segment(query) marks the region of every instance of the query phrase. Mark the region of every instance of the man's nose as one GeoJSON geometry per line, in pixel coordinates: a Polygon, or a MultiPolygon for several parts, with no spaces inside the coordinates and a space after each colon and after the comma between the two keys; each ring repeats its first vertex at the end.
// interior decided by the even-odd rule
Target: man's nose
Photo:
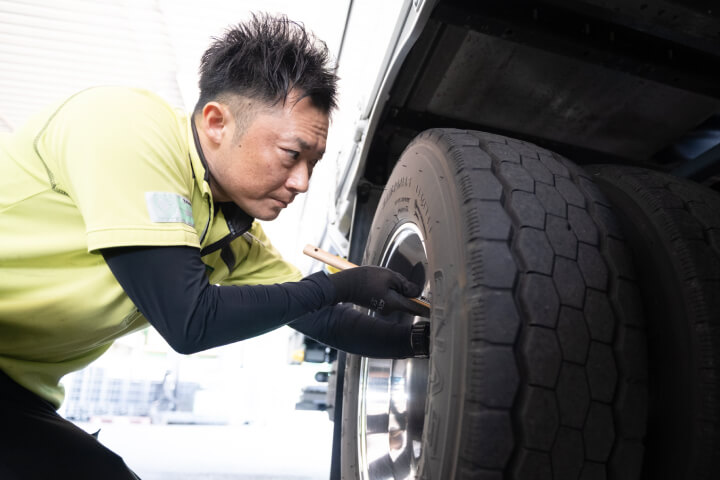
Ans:
{"type": "Polygon", "coordinates": [[[310,175],[307,162],[302,161],[297,163],[291,171],[286,184],[289,190],[299,193],[305,193],[308,189],[310,175]]]}

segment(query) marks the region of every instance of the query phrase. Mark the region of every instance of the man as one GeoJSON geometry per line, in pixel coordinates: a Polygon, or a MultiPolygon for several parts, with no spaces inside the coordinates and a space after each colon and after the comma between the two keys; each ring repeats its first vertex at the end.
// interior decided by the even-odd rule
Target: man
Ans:
{"type": "Polygon", "coordinates": [[[202,57],[199,100],[192,115],[184,116],[147,91],[108,87],[87,89],[38,115],[11,136],[0,137],[0,451],[0,478],[68,478],[119,479],[136,478],[122,460],[55,412],[64,395],[59,380],[69,372],[83,368],[107,350],[114,339],[151,324],[177,352],[190,353],[252,337],[286,324],[324,343],[353,353],[390,358],[427,354],[427,345],[411,344],[411,319],[369,316],[340,303],[427,315],[406,297],[419,296],[421,288],[386,268],[362,267],[330,275],[320,272],[301,279],[297,270],[282,260],[254,219],[272,220],[299,194],[306,191],[313,168],[324,153],[330,113],[335,107],[336,77],[329,67],[327,48],[298,25],[282,17],[256,16],[217,39],[202,57]]]}

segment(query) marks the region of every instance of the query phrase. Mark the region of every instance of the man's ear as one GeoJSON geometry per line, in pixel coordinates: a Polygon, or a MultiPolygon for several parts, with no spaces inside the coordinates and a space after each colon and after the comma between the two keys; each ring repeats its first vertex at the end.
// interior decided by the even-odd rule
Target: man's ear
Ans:
{"type": "Polygon", "coordinates": [[[214,101],[206,103],[202,110],[203,126],[206,137],[215,144],[220,144],[225,133],[227,132],[231,122],[231,117],[230,112],[226,105],[214,101]]]}

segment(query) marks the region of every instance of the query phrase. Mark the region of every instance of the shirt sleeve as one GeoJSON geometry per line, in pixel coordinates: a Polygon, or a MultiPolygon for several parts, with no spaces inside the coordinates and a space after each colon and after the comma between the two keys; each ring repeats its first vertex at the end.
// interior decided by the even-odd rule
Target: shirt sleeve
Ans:
{"type": "Polygon", "coordinates": [[[118,281],[137,308],[175,350],[181,353],[192,353],[256,336],[275,329],[309,313],[330,305],[334,296],[332,284],[325,273],[319,272],[296,282],[268,285],[221,286],[210,284],[206,275],[205,265],[201,260],[197,249],[189,247],[127,247],[102,250],[103,256],[118,281]]]}
{"type": "Polygon", "coordinates": [[[389,359],[394,358],[407,358],[413,356],[411,337],[412,322],[404,321],[397,321],[393,318],[384,318],[380,316],[372,316],[354,309],[349,305],[341,304],[323,308],[300,317],[289,324],[294,329],[324,344],[343,351],[368,357],[389,359]]]}
{"type": "Polygon", "coordinates": [[[186,131],[180,116],[162,100],[149,92],[133,89],[100,87],[86,90],[72,97],[57,110],[35,139],[35,147],[47,169],[55,190],[68,195],[81,213],[87,238],[88,250],[92,252],[107,247],[139,245],[184,245],[198,247],[199,243],[190,205],[193,185],[192,171],[189,161],[186,131]]]}

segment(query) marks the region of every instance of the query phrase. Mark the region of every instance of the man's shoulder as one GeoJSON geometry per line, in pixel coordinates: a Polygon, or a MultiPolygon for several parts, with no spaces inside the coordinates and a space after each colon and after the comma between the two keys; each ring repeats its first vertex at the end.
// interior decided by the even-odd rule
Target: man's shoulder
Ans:
{"type": "Polygon", "coordinates": [[[49,131],[71,135],[81,133],[84,143],[96,141],[107,147],[112,146],[120,151],[139,151],[154,152],[162,157],[175,158],[186,158],[187,144],[187,115],[182,111],[172,106],[160,96],[148,90],[139,88],[116,86],[99,86],[83,90],[68,99],[55,113],[47,125],[49,131]],[[171,155],[174,153],[184,153],[181,155],[171,155]]]}
{"type": "Polygon", "coordinates": [[[109,118],[118,113],[126,111],[141,113],[153,113],[175,116],[180,112],[160,96],[153,92],[142,88],[122,86],[96,86],[78,92],[67,100],[66,105],[89,110],[100,110],[105,118],[109,118]]]}

